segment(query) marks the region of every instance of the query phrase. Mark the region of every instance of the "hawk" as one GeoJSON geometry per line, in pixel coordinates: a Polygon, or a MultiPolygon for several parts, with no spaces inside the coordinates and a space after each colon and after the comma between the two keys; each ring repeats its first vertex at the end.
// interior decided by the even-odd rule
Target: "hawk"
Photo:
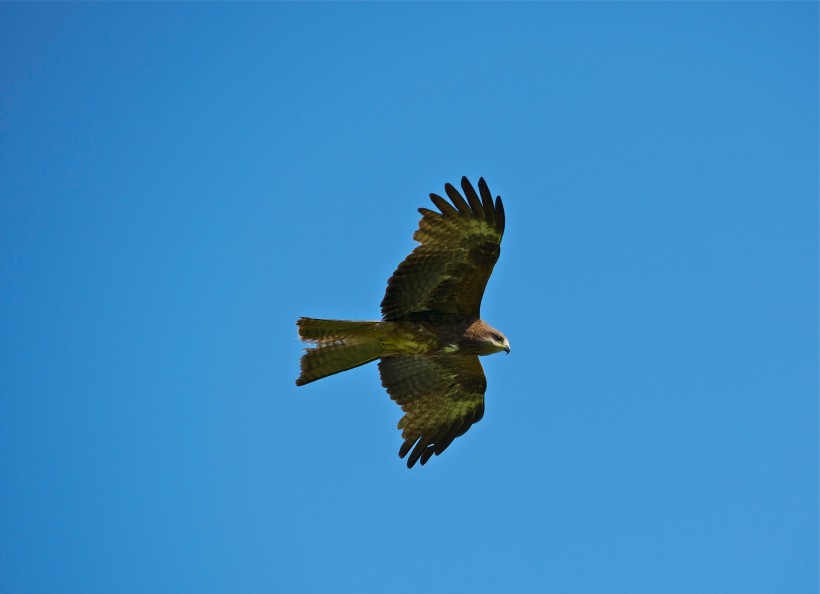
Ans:
{"type": "Polygon", "coordinates": [[[404,442],[399,451],[401,459],[408,455],[407,465],[410,469],[419,461],[423,466],[433,454],[438,455],[483,417],[486,379],[478,357],[511,350],[507,337],[480,319],[480,307],[484,291],[500,252],[500,244],[505,228],[504,208],[499,195],[493,200],[484,178],[478,180],[478,194],[467,178],[460,180],[464,196],[450,183],[444,186],[451,203],[435,193],[429,196],[438,211],[419,207],[422,218],[413,237],[419,244],[397,268],[388,282],[381,308],[382,321],[350,321],[300,318],[297,323],[300,340],[312,344],[301,358],[301,373],[295,384],[299,386],[377,360],[383,386],[405,414],[398,423],[404,442]]]}

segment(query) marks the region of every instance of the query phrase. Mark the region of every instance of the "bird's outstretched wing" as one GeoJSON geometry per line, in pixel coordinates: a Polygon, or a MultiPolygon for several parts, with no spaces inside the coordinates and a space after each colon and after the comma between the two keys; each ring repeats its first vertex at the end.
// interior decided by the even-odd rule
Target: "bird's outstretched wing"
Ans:
{"type": "Polygon", "coordinates": [[[408,468],[412,468],[418,460],[423,466],[433,454],[439,455],[458,437],[483,418],[486,381],[482,367],[477,356],[452,356],[430,357],[393,356],[382,358],[379,364],[382,383],[391,397],[406,413],[398,423],[404,442],[398,454],[402,459],[410,452],[407,464],[408,468]]]}
{"type": "Polygon", "coordinates": [[[469,318],[478,318],[484,290],[500,252],[500,244],[505,225],[505,216],[500,196],[494,202],[483,177],[478,182],[480,197],[467,179],[463,176],[461,184],[466,200],[450,183],[444,186],[451,203],[434,193],[429,196],[440,212],[420,207],[422,218],[413,238],[420,243],[398,267],[388,282],[386,293],[381,305],[383,320],[396,320],[440,314],[469,318]]]}

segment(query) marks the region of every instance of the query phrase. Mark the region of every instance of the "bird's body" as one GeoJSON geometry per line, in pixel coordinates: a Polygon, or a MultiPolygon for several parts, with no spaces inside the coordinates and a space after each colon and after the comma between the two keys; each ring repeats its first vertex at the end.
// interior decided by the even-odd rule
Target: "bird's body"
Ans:
{"type": "Polygon", "coordinates": [[[411,450],[408,467],[439,453],[483,416],[486,381],[477,356],[510,350],[508,339],[480,319],[480,305],[485,287],[499,254],[506,219],[499,196],[494,203],[484,180],[479,180],[480,198],[467,179],[463,177],[462,184],[467,202],[450,183],[444,187],[453,204],[434,194],[430,198],[441,212],[421,208],[422,218],[414,238],[421,243],[399,266],[389,281],[382,307],[382,321],[354,321],[301,318],[297,321],[300,339],[316,345],[306,351],[301,360],[301,373],[296,383],[302,385],[378,359],[383,386],[406,413],[399,423],[405,442],[399,453],[402,458],[411,450]]]}
{"type": "Polygon", "coordinates": [[[300,318],[297,322],[301,339],[319,345],[302,356],[302,372],[296,383],[302,385],[370,362],[378,358],[393,356],[429,357],[455,355],[488,355],[505,350],[509,353],[509,346],[505,339],[493,341],[486,340],[487,333],[501,338],[501,334],[479,319],[445,324],[426,322],[402,321],[349,321],[300,318]]]}

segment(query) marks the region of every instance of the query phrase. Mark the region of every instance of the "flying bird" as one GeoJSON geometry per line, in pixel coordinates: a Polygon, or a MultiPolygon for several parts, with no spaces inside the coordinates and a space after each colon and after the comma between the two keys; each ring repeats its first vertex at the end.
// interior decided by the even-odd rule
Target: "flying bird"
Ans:
{"type": "Polygon", "coordinates": [[[480,307],[484,291],[500,252],[500,244],[505,228],[504,208],[499,195],[493,200],[484,178],[478,180],[478,194],[467,178],[460,180],[464,196],[450,183],[444,186],[451,203],[435,193],[429,196],[438,211],[419,207],[422,217],[413,238],[420,244],[399,265],[388,282],[381,308],[382,321],[352,321],[300,318],[297,322],[299,338],[312,345],[301,358],[301,373],[295,384],[299,386],[377,360],[383,386],[405,414],[398,423],[404,442],[399,451],[401,459],[408,455],[407,465],[410,469],[419,461],[423,466],[433,454],[438,455],[483,417],[486,379],[478,357],[504,351],[511,352],[507,337],[481,320],[480,307]]]}

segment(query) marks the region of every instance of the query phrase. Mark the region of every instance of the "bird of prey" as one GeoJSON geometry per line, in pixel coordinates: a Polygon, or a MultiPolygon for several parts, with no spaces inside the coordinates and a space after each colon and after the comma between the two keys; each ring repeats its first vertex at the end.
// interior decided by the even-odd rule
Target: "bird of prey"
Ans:
{"type": "Polygon", "coordinates": [[[301,373],[295,384],[299,386],[379,359],[379,370],[383,386],[405,414],[398,424],[404,442],[399,451],[401,459],[408,455],[407,466],[411,468],[419,461],[423,466],[433,454],[439,455],[457,438],[483,417],[486,379],[478,357],[511,350],[507,337],[480,319],[480,307],[486,285],[500,253],[500,244],[505,228],[505,214],[500,195],[493,200],[484,178],[478,179],[479,194],[464,176],[460,182],[464,196],[451,184],[445,184],[445,191],[452,204],[439,195],[429,194],[438,211],[419,207],[422,218],[413,237],[419,244],[397,268],[389,280],[381,307],[382,321],[352,321],[300,318],[297,322],[299,338],[312,345],[301,358],[301,373]]]}

